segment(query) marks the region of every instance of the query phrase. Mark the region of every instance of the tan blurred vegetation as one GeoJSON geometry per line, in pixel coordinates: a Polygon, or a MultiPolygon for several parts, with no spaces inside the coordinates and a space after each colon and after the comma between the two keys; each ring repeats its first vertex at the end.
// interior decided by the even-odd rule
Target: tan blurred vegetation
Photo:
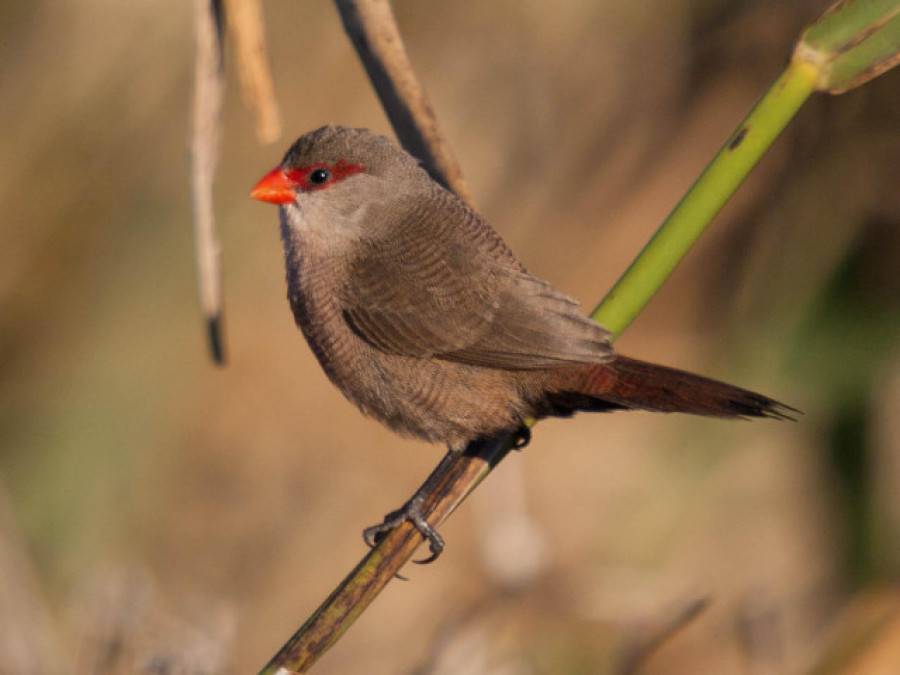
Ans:
{"type": "MultiPolygon", "coordinates": [[[[259,668],[363,554],[360,530],[406,499],[443,451],[400,439],[358,414],[326,381],[289,316],[275,210],[247,199],[248,191],[298,134],[327,122],[389,129],[330,2],[275,0],[265,3],[270,53],[286,135],[273,146],[260,146],[231,71],[216,205],[224,250],[228,367],[216,370],[207,358],[195,291],[188,191],[188,128],[193,50],[190,3],[10,0],[0,5],[0,529],[0,673],[245,672],[259,668]]],[[[892,587],[900,570],[900,73],[893,72],[846,96],[812,100],[665,289],[619,343],[621,351],[741,383],[805,410],[799,423],[730,423],[633,413],[542,423],[525,453],[509,458],[443,529],[449,549],[437,565],[407,570],[412,581],[394,583],[320,664],[316,673],[608,673],[670,617],[703,596],[712,604],[644,661],[641,672],[659,675],[811,672],[900,672],[900,658],[881,635],[896,635],[899,603],[892,587]],[[868,624],[894,627],[870,637],[864,659],[838,647],[868,624]]],[[[825,6],[821,1],[553,2],[398,0],[395,4],[410,53],[482,209],[533,271],[592,307],[785,62],[797,33],[825,6]]]]}

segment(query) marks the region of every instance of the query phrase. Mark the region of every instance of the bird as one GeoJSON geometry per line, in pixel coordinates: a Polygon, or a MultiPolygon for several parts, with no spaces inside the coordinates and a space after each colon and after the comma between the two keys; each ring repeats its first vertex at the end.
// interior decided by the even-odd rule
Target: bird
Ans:
{"type": "MultiPolygon", "coordinates": [[[[262,178],[250,192],[254,199],[279,205],[289,304],[297,324],[328,378],[359,410],[404,436],[445,444],[452,453],[462,451],[473,441],[520,431],[526,420],[570,416],[580,411],[636,410],[685,413],[722,418],[788,418],[793,409],[766,396],[688,372],[620,355],[613,350],[610,331],[581,313],[578,303],[527,271],[497,231],[476,210],[431,178],[419,161],[388,138],[365,129],[328,125],[302,135],[288,150],[280,164],[262,178]]],[[[412,520],[433,545],[442,547],[416,513],[403,513],[398,517],[412,520]]]]}

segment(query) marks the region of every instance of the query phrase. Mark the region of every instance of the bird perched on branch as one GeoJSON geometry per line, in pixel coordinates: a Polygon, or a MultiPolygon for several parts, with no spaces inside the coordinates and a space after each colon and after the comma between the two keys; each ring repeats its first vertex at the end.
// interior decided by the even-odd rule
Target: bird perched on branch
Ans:
{"type": "Polygon", "coordinates": [[[404,435],[447,444],[451,450],[461,451],[471,441],[521,429],[523,421],[584,411],[639,410],[686,413],[724,418],[755,417],[785,418],[788,408],[765,396],[693,374],[615,354],[608,331],[579,312],[577,303],[528,272],[489,223],[465,203],[433,180],[414,158],[388,139],[363,129],[327,126],[301,136],[287,152],[281,164],[260,180],[251,193],[255,199],[279,204],[287,273],[288,296],[296,321],[330,380],[362,411],[404,435]]]}

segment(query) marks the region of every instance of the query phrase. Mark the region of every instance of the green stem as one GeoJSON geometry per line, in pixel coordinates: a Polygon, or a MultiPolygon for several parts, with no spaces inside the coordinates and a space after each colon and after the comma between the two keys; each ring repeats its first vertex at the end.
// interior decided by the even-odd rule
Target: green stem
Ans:
{"type": "Polygon", "coordinates": [[[762,156],[814,90],[818,72],[811,64],[794,61],[774,83],[745,119],[634,261],[592,314],[592,318],[610,330],[616,338],[625,330],[643,309],[762,156]]]}

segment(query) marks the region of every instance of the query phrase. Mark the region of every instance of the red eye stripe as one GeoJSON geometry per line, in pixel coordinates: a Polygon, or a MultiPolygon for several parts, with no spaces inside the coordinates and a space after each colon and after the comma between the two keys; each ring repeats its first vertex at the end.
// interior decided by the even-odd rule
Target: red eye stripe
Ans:
{"type": "Polygon", "coordinates": [[[323,189],[331,186],[351,176],[364,172],[367,168],[361,164],[350,162],[342,159],[333,164],[319,163],[307,165],[286,171],[285,174],[291,183],[299,190],[309,192],[323,189]],[[326,169],[330,174],[330,179],[320,183],[314,183],[310,181],[311,174],[318,169],[326,169]]]}

